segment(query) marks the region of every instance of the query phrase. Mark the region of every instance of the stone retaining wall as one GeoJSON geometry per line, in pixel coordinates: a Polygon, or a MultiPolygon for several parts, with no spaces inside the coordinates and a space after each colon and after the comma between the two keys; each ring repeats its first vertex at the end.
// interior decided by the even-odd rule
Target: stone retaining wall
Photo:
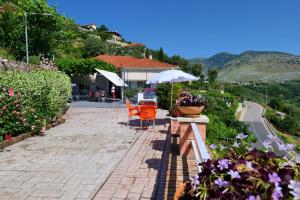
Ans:
{"type": "Polygon", "coordinates": [[[0,71],[26,71],[26,72],[39,69],[56,70],[58,70],[57,69],[51,61],[50,62],[46,59],[43,59],[40,63],[40,65],[26,64],[28,63],[17,61],[11,61],[0,57],[0,71]]]}

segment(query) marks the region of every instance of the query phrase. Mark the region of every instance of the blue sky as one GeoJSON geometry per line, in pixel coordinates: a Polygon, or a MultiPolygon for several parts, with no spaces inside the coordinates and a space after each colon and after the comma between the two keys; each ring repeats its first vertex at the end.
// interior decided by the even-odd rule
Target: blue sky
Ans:
{"type": "Polygon", "coordinates": [[[140,42],[145,44],[152,49],[158,49],[162,46],[168,55],[173,55],[178,54],[188,58],[199,57],[208,57],[220,52],[240,53],[246,50],[262,50],[283,51],[300,55],[300,0],[113,0],[47,0],[52,5],[56,5],[59,12],[69,17],[74,18],[75,22],[81,24],[88,24],[93,23],[98,25],[105,24],[112,30],[121,33],[125,39],[134,42],[140,42]]]}

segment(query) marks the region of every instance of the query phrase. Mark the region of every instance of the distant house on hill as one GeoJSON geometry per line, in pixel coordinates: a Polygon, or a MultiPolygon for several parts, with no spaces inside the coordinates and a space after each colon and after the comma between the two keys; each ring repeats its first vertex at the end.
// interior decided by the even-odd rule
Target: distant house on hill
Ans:
{"type": "Polygon", "coordinates": [[[111,44],[117,44],[115,45],[125,46],[129,44],[123,41],[125,40],[123,39],[121,34],[115,31],[111,32],[107,32],[111,34],[111,37],[108,39],[106,41],[111,44]]]}
{"type": "Polygon", "coordinates": [[[150,58],[141,58],[143,59],[136,58],[129,56],[116,56],[104,55],[100,55],[94,58],[97,60],[103,61],[105,62],[114,65],[118,71],[121,78],[128,84],[129,88],[144,88],[147,80],[148,80],[154,76],[162,71],[167,70],[180,68],[178,66],[167,63],[154,60],[150,58]]]}
{"type": "Polygon", "coordinates": [[[80,28],[81,30],[88,31],[96,31],[97,27],[95,24],[90,24],[86,25],[81,25],[80,28]]]}

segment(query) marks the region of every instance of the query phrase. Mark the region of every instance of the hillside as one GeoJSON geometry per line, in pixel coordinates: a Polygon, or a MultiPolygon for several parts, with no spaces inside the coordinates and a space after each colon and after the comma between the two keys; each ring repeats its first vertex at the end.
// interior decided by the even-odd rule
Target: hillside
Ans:
{"type": "Polygon", "coordinates": [[[202,63],[206,69],[213,68],[219,68],[219,74],[218,79],[225,82],[242,81],[267,81],[265,80],[273,81],[296,80],[300,80],[300,56],[295,55],[281,52],[265,51],[246,51],[239,55],[235,55],[228,53],[220,53],[215,55],[210,58],[203,60],[202,63]]]}

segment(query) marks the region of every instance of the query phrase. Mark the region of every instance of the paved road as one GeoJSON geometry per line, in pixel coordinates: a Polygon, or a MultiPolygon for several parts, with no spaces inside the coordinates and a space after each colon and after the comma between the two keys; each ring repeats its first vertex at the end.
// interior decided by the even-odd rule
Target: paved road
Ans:
{"type": "Polygon", "coordinates": [[[127,127],[123,124],[127,121],[127,110],[123,108],[92,108],[92,105],[79,106],[80,102],[69,109],[66,115],[66,123],[46,131],[47,135],[43,137],[33,137],[8,147],[0,153],[0,200],[11,199],[21,200],[60,199],[91,199],[110,174],[127,152],[133,143],[139,137],[141,133],[127,127]]]}
{"type": "MultiPolygon", "coordinates": [[[[243,118],[243,121],[250,125],[249,126],[250,130],[256,134],[257,140],[257,141],[254,146],[257,148],[262,148],[263,146],[263,142],[267,140],[270,141],[269,137],[267,136],[271,134],[264,122],[262,117],[263,107],[257,103],[246,101],[245,104],[247,108],[247,110],[243,118]]],[[[278,144],[275,142],[271,142],[272,147],[273,146],[275,153],[276,153],[280,155],[283,153],[278,149],[278,144]]]]}

